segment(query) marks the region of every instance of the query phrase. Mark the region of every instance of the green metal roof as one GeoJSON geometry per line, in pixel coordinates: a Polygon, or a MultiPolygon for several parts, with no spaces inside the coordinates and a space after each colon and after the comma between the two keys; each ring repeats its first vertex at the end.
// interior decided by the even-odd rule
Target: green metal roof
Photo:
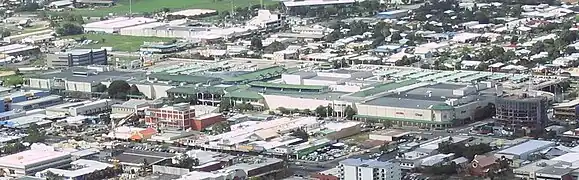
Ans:
{"type": "Polygon", "coordinates": [[[350,95],[350,96],[357,97],[365,97],[370,96],[387,91],[395,89],[413,84],[417,83],[420,81],[413,79],[409,79],[411,80],[407,80],[400,82],[394,82],[386,83],[378,85],[373,88],[362,91],[357,92],[350,95]]]}
{"type": "Polygon", "coordinates": [[[224,94],[226,89],[229,87],[216,87],[212,86],[206,87],[201,87],[185,86],[182,86],[178,87],[172,88],[166,91],[169,93],[173,93],[186,94],[193,95],[199,92],[206,92],[216,94],[224,94]]]}
{"type": "Polygon", "coordinates": [[[443,103],[439,104],[436,104],[429,107],[429,109],[436,110],[450,110],[454,109],[453,107],[447,104],[443,103]]]}
{"type": "Polygon", "coordinates": [[[322,90],[328,88],[325,86],[307,85],[302,85],[284,84],[275,83],[261,82],[252,82],[248,85],[253,86],[269,88],[276,88],[293,89],[312,90],[322,90]]]}
{"type": "Polygon", "coordinates": [[[182,75],[174,75],[163,73],[154,73],[156,74],[152,74],[148,77],[155,78],[160,81],[169,81],[180,82],[184,82],[192,84],[201,83],[206,83],[210,82],[219,81],[219,79],[218,78],[206,77],[202,76],[182,75]]]}
{"type": "Polygon", "coordinates": [[[273,66],[275,67],[271,67],[244,74],[233,77],[225,78],[224,81],[227,82],[242,82],[246,81],[248,82],[261,80],[279,76],[283,73],[285,72],[285,68],[284,68],[280,66],[273,66]]]}
{"type": "Polygon", "coordinates": [[[452,124],[452,122],[445,122],[429,121],[425,120],[409,119],[402,118],[386,117],[375,116],[361,115],[354,115],[353,118],[358,119],[364,119],[382,121],[395,121],[414,122],[418,123],[437,124],[452,124]]]}
{"type": "Polygon", "coordinates": [[[252,91],[245,90],[241,89],[243,90],[238,90],[230,92],[224,95],[224,97],[234,98],[249,99],[263,99],[263,95],[262,97],[259,93],[252,91]]]}

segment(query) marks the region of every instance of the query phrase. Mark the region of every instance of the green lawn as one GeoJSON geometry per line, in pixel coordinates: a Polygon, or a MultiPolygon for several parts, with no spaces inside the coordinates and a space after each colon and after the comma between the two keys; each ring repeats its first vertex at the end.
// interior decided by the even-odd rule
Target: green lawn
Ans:
{"type": "MultiPolygon", "coordinates": [[[[163,8],[168,8],[174,11],[184,9],[213,9],[218,11],[231,10],[231,0],[132,0],[132,12],[134,13],[151,12],[158,11],[163,8]]],[[[123,15],[129,13],[129,0],[119,0],[115,6],[111,7],[101,8],[97,8],[93,10],[89,9],[76,9],[71,12],[77,14],[84,16],[95,17],[105,16],[110,13],[114,13],[118,15],[123,15]]],[[[259,4],[261,0],[233,0],[233,4],[235,8],[240,7],[250,7],[248,6],[259,4]]],[[[279,3],[275,1],[269,0],[263,0],[265,5],[279,3]]]]}
{"type": "Polygon", "coordinates": [[[130,36],[118,35],[108,34],[81,34],[83,35],[78,35],[63,37],[63,39],[68,38],[80,39],[83,36],[88,39],[99,42],[95,44],[90,44],[82,46],[84,48],[95,48],[95,49],[103,47],[113,47],[113,51],[122,51],[131,52],[138,51],[144,42],[169,42],[175,39],[175,38],[148,37],[130,36]],[[102,41],[104,38],[104,42],[102,41]]]}

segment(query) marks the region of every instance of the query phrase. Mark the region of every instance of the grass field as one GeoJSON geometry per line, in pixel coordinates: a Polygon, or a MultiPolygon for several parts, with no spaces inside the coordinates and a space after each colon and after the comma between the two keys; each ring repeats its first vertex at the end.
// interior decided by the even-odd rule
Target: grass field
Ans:
{"type": "Polygon", "coordinates": [[[90,44],[82,46],[84,48],[94,48],[109,47],[113,47],[113,51],[119,51],[134,52],[140,49],[140,46],[145,42],[169,42],[175,39],[173,38],[149,37],[128,36],[107,34],[81,34],[83,35],[68,36],[62,38],[72,38],[77,39],[83,36],[88,39],[99,42],[95,44],[90,44]],[[104,38],[104,42],[102,41],[104,38]]]}
{"type": "MultiPolygon", "coordinates": [[[[152,12],[161,10],[163,8],[168,8],[174,11],[184,9],[211,9],[219,11],[230,10],[231,8],[231,0],[132,0],[132,13],[152,12]]],[[[106,16],[110,13],[114,13],[118,15],[129,14],[129,0],[119,0],[115,6],[103,8],[89,9],[76,9],[71,12],[74,14],[78,14],[83,16],[94,17],[106,16]]],[[[248,6],[259,4],[261,0],[233,0],[233,4],[235,8],[240,7],[250,7],[248,6]]],[[[280,2],[269,0],[263,0],[265,5],[276,3],[280,2]]]]}

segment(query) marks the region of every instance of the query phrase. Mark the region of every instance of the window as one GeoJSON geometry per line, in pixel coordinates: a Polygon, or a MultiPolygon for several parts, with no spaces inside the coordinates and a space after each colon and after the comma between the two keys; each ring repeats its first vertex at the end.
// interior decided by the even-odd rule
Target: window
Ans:
{"type": "Polygon", "coordinates": [[[396,114],[401,115],[405,114],[403,113],[405,112],[396,112],[396,114]]]}
{"type": "Polygon", "coordinates": [[[415,113],[415,116],[421,116],[419,117],[423,116],[423,114],[417,113],[415,113]]]}
{"type": "Polygon", "coordinates": [[[9,169],[9,174],[15,174],[15,170],[11,169],[9,169]]]}

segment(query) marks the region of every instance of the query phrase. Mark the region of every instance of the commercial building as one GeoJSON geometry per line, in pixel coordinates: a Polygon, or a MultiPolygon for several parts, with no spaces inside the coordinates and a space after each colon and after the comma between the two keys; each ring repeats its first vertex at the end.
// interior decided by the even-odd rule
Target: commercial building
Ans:
{"type": "Polygon", "coordinates": [[[113,19],[95,22],[90,23],[83,25],[85,33],[86,32],[90,32],[113,33],[117,33],[123,28],[125,28],[140,25],[150,23],[158,21],[157,20],[149,18],[139,17],[119,17],[113,19]]]}
{"type": "Polygon", "coordinates": [[[292,0],[290,1],[283,1],[283,5],[286,9],[287,12],[291,13],[295,13],[301,10],[306,10],[306,11],[310,9],[323,8],[329,6],[333,6],[339,9],[339,10],[343,10],[340,8],[345,8],[351,6],[357,2],[354,0],[308,0],[300,1],[296,0],[292,0]]]}
{"type": "Polygon", "coordinates": [[[30,114],[32,115],[28,115],[15,118],[4,121],[0,121],[0,125],[3,125],[7,127],[14,128],[26,128],[30,126],[31,124],[42,125],[50,124],[53,122],[49,120],[46,120],[47,115],[43,114],[30,114]]]}
{"type": "Polygon", "coordinates": [[[579,99],[576,99],[571,101],[557,104],[556,103],[553,107],[553,112],[554,118],[561,120],[578,120],[579,116],[579,110],[578,112],[579,103],[579,99]]]}
{"type": "Polygon", "coordinates": [[[391,142],[399,140],[407,135],[411,134],[408,132],[403,131],[399,130],[384,130],[386,131],[373,132],[369,134],[369,139],[374,140],[386,141],[391,142]]]}
{"type": "Polygon", "coordinates": [[[51,67],[71,67],[75,66],[98,65],[106,65],[108,61],[107,50],[105,49],[75,49],[70,51],[59,54],[57,58],[51,58],[47,59],[47,65],[51,67]]]}
{"type": "Polygon", "coordinates": [[[52,114],[57,115],[68,115],[72,116],[87,115],[92,115],[94,114],[103,112],[111,109],[112,101],[108,99],[100,99],[102,100],[92,101],[86,101],[74,103],[70,103],[46,108],[46,112],[48,116],[52,114]]]}
{"type": "Polygon", "coordinates": [[[470,85],[439,83],[420,82],[415,80],[408,80],[397,83],[386,83],[375,88],[362,91],[355,94],[364,94],[367,96],[378,96],[355,104],[358,112],[355,118],[361,120],[392,121],[392,122],[401,125],[437,127],[446,127],[471,121],[479,118],[484,115],[484,107],[489,106],[494,102],[495,90],[492,83],[480,83],[476,85],[470,85]]]}
{"type": "Polygon", "coordinates": [[[187,9],[185,10],[169,13],[167,16],[171,19],[192,18],[199,18],[213,15],[217,15],[217,11],[216,10],[206,9],[187,9]]]}
{"type": "Polygon", "coordinates": [[[113,165],[96,161],[90,160],[80,159],[70,163],[72,170],[65,169],[51,168],[45,170],[41,172],[36,173],[36,177],[42,178],[46,178],[46,174],[49,172],[68,179],[88,179],[91,177],[95,178],[99,172],[103,172],[109,168],[113,168],[113,165]],[[90,176],[91,174],[95,174],[94,176],[90,176]]]}
{"type": "Polygon", "coordinates": [[[112,110],[111,111],[111,118],[115,119],[120,118],[124,118],[132,114],[136,114],[140,116],[144,116],[144,111],[149,105],[149,101],[145,100],[144,100],[131,99],[121,104],[115,104],[111,106],[112,110]]]}
{"type": "MultiPolygon", "coordinates": [[[[44,73],[42,76],[30,77],[26,83],[25,86],[36,89],[57,90],[62,90],[72,92],[94,92],[94,87],[100,84],[104,84],[106,85],[115,80],[127,80],[133,77],[140,77],[144,75],[142,73],[115,71],[105,67],[87,66],[89,67],[83,68],[77,67],[57,72],[44,73]]],[[[140,92],[148,92],[142,90],[140,92]]]]}
{"type": "Polygon", "coordinates": [[[10,44],[12,45],[1,46],[0,49],[0,54],[5,54],[7,55],[16,57],[17,56],[26,56],[35,55],[40,53],[40,51],[39,47],[22,44],[10,44]]]}
{"type": "Polygon", "coordinates": [[[62,97],[58,95],[48,95],[50,96],[43,97],[36,99],[20,102],[11,104],[11,108],[17,110],[24,110],[26,111],[34,109],[43,108],[61,103],[62,101],[62,97]]]}
{"type": "Polygon", "coordinates": [[[384,161],[373,160],[355,159],[347,159],[339,162],[338,166],[340,174],[339,178],[343,180],[348,180],[352,179],[361,180],[387,179],[392,180],[398,180],[402,179],[401,170],[399,163],[384,161]]]}
{"type": "Polygon", "coordinates": [[[160,107],[156,107],[154,106],[146,109],[145,114],[145,121],[148,125],[152,125],[156,127],[163,128],[189,129],[197,130],[201,130],[224,119],[220,114],[206,114],[202,116],[196,117],[196,110],[188,103],[180,103],[172,106],[160,107]]]}
{"type": "Polygon", "coordinates": [[[33,32],[20,34],[6,37],[3,38],[3,41],[7,43],[15,43],[21,41],[25,39],[39,36],[52,35],[55,33],[54,31],[50,29],[46,29],[46,30],[37,31],[33,32]]]}
{"type": "Polygon", "coordinates": [[[543,128],[546,124],[548,120],[547,113],[547,104],[548,106],[547,98],[540,96],[531,96],[526,93],[519,95],[509,95],[502,97],[497,98],[495,106],[496,110],[495,120],[500,123],[508,125],[515,125],[534,128],[543,128]]]}
{"type": "Polygon", "coordinates": [[[507,158],[512,159],[527,160],[528,156],[533,153],[538,152],[542,150],[547,148],[556,146],[555,142],[548,141],[534,140],[530,140],[519,144],[500,151],[495,154],[496,157],[500,157],[504,156],[507,158]]]}
{"type": "Polygon", "coordinates": [[[37,172],[39,172],[49,168],[60,168],[70,166],[70,162],[72,161],[70,153],[57,151],[53,148],[45,145],[33,145],[30,150],[24,151],[19,153],[8,155],[9,156],[0,157],[0,169],[4,171],[8,176],[14,177],[18,177],[28,175],[33,175],[37,172]]]}
{"type": "Polygon", "coordinates": [[[277,29],[283,27],[285,21],[285,17],[281,14],[274,14],[268,10],[258,10],[258,15],[254,17],[247,22],[247,24],[251,26],[255,26],[262,29],[270,30],[277,29]]]}

